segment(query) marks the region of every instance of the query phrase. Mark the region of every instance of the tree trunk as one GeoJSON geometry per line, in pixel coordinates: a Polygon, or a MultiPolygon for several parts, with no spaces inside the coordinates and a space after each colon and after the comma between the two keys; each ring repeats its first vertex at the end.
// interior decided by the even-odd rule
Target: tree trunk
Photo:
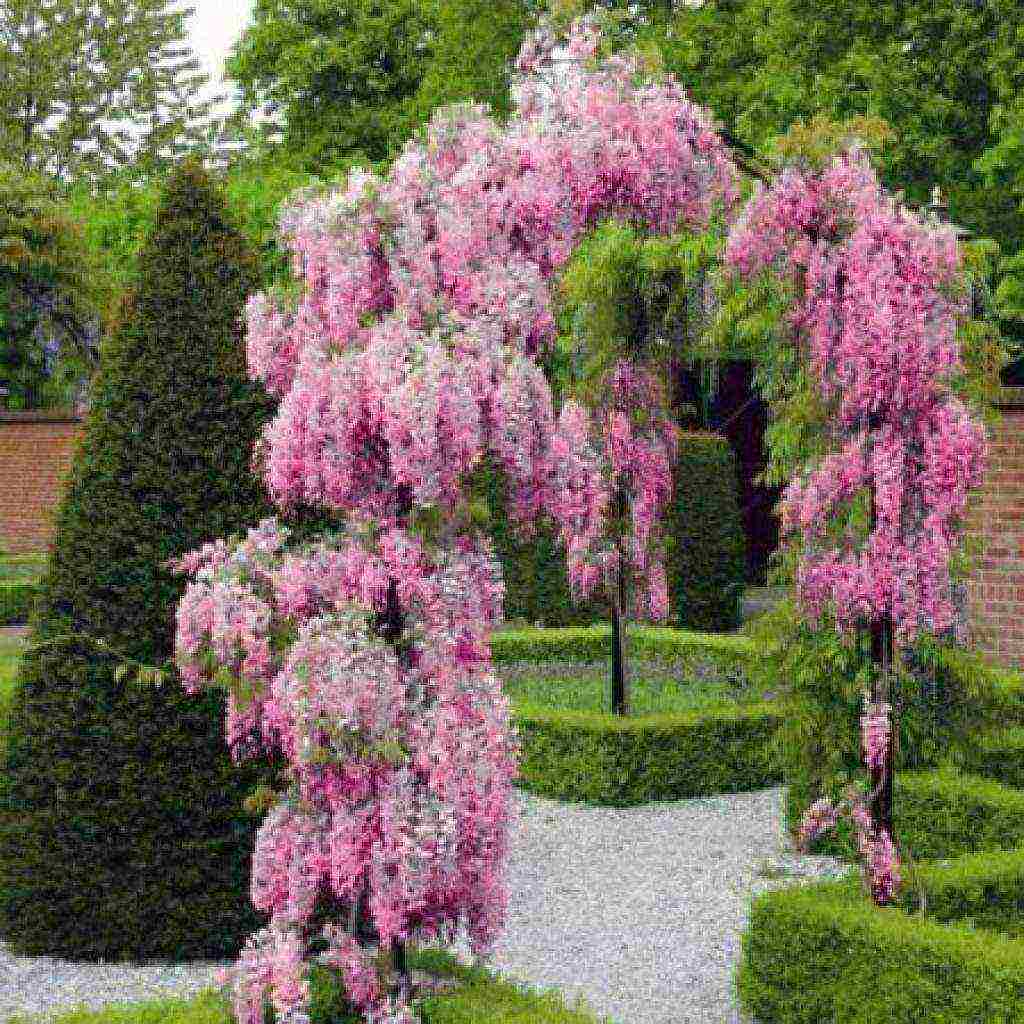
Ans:
{"type": "MultiPolygon", "coordinates": [[[[627,658],[626,631],[627,625],[627,579],[621,542],[619,548],[619,563],[617,571],[617,584],[612,602],[612,714],[625,716],[630,713],[630,700],[627,658]]],[[[620,488],[618,496],[618,509],[620,517],[625,515],[625,496],[620,488]]]]}
{"type": "MultiPolygon", "coordinates": [[[[896,729],[895,715],[891,711],[889,732],[882,766],[870,770],[872,791],[878,790],[877,795],[870,801],[869,809],[876,836],[886,831],[895,848],[896,842],[893,821],[893,800],[892,787],[894,740],[896,729]]],[[[872,685],[872,700],[876,703],[891,702],[891,673],[893,661],[893,631],[891,617],[887,615],[871,624],[871,655],[874,669],[872,685]]],[[[877,521],[875,491],[872,483],[870,518],[870,529],[874,531],[877,521]]],[[[877,416],[872,416],[869,425],[873,430],[880,426],[877,416]]],[[[876,897],[876,904],[882,907],[891,901],[876,897]]]]}

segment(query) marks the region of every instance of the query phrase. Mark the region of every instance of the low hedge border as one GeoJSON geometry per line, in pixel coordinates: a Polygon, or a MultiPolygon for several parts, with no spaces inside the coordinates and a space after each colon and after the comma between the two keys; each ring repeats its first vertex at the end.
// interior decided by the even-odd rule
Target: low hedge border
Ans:
{"type": "Polygon", "coordinates": [[[653,802],[699,798],[724,793],[745,792],[783,784],[783,768],[768,748],[785,712],[778,706],[768,702],[677,714],[647,715],[637,717],[525,707],[513,708],[512,719],[523,744],[517,785],[540,796],[597,806],[629,807],[653,802]]]}
{"type": "Polygon", "coordinates": [[[926,894],[923,920],[916,886],[906,885],[892,907],[878,908],[865,895],[857,871],[837,881],[817,881],[759,894],[752,902],[735,981],[739,1002],[761,1024],[870,1024],[883,1020],[892,1024],[1013,1024],[1024,1021],[1024,942],[1018,939],[1024,919],[1021,892],[1024,881],[1024,848],[1001,851],[971,852],[954,860],[920,865],[914,880],[926,894]]]}
{"type": "MultiPolygon", "coordinates": [[[[493,664],[531,661],[568,660],[591,662],[611,657],[611,624],[594,624],[588,627],[557,629],[513,629],[497,631],[491,635],[490,644],[493,664]]],[[[715,634],[668,628],[639,626],[627,628],[628,655],[639,657],[678,657],[697,651],[712,655],[724,665],[744,663],[764,653],[765,647],[752,638],[738,634],[715,634]]]]}
{"type": "MultiPolygon", "coordinates": [[[[997,850],[1009,846],[1024,845],[1024,791],[974,773],[965,773],[953,765],[940,768],[896,771],[893,781],[894,818],[899,842],[909,849],[915,861],[954,857],[980,850],[997,850]]],[[[852,862],[857,859],[851,825],[842,818],[835,829],[827,832],[812,843],[811,852],[852,862]]],[[[792,829],[797,822],[787,793],[787,825],[792,829]]]]}
{"type": "Polygon", "coordinates": [[[35,580],[26,581],[6,580],[0,579],[0,626],[19,625],[27,622],[38,591],[38,585],[35,580]]]}

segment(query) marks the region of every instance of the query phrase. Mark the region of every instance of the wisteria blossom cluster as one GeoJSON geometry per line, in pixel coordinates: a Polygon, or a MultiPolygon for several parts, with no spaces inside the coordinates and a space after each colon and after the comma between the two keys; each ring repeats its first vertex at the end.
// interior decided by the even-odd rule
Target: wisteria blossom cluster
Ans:
{"type": "MultiPolygon", "coordinates": [[[[226,685],[230,692],[227,735],[236,757],[276,744],[291,761],[292,788],[259,829],[252,885],[254,905],[271,913],[271,925],[252,938],[234,974],[238,1021],[258,1022],[267,996],[288,1024],[308,1021],[305,932],[319,894],[352,903],[361,881],[368,886],[370,915],[380,941],[452,937],[464,918],[475,953],[487,953],[504,920],[505,894],[501,880],[516,754],[504,699],[489,666],[487,633],[501,606],[500,574],[488,541],[470,530],[465,494],[469,476],[486,454],[502,464],[513,487],[512,515],[527,527],[543,510],[553,514],[580,566],[609,497],[584,410],[569,403],[556,423],[548,385],[534,358],[555,335],[548,282],[584,232],[605,216],[627,217],[659,232],[706,219],[716,201],[735,202],[734,172],[706,117],[674,83],[645,84],[630,58],[595,60],[595,27],[575,25],[566,45],[580,63],[547,87],[538,70],[550,65],[553,37],[543,31],[524,46],[516,113],[503,129],[470,104],[436,114],[422,143],[410,143],[384,179],[357,170],[329,196],[307,191],[284,209],[280,227],[303,288],[296,309],[276,295],[256,294],[246,307],[248,372],[281,401],[252,456],[278,508],[317,504],[344,514],[348,527],[313,551],[288,555],[276,520],[265,520],[237,546],[217,541],[175,563],[194,576],[178,609],[176,655],[186,686],[226,685]],[[411,520],[430,507],[440,512],[440,533],[418,538],[411,520]]],[[[410,1022],[409,990],[387,991],[369,953],[347,929],[331,923],[320,933],[330,946],[320,959],[341,969],[348,995],[372,1022],[410,1022]]],[[[634,562],[641,565],[653,504],[664,496],[665,460],[660,450],[616,426],[611,467],[638,490],[634,562]]],[[[663,604],[663,573],[648,572],[656,609],[663,604]]],[[[622,377],[621,394],[647,386],[622,377]]]]}
{"type": "MultiPolygon", "coordinates": [[[[563,417],[563,436],[555,442],[582,452],[588,445],[600,452],[601,471],[592,477],[596,484],[588,496],[596,509],[584,531],[570,533],[567,545],[567,573],[575,596],[588,595],[599,578],[613,587],[621,561],[640,579],[646,580],[646,587],[634,589],[634,613],[638,618],[664,619],[668,612],[668,592],[662,551],[655,549],[664,508],[672,494],[672,465],[678,448],[678,430],[671,417],[663,385],[648,368],[629,359],[618,359],[606,382],[605,399],[598,405],[588,434],[584,419],[563,417]],[[600,529],[614,493],[620,490],[628,497],[629,533],[627,546],[610,529],[600,529]],[[566,443],[567,429],[578,431],[577,437],[566,443]]],[[[556,462],[555,481],[566,471],[556,462]]]]}
{"type": "Polygon", "coordinates": [[[784,532],[801,532],[806,548],[797,583],[803,603],[814,618],[830,600],[841,628],[890,617],[898,645],[924,630],[940,634],[950,627],[954,614],[948,567],[970,491],[982,481],[986,446],[983,428],[946,386],[950,375],[961,368],[956,336],[958,318],[967,312],[963,301],[949,297],[962,269],[953,229],[927,224],[885,195],[866,157],[853,148],[818,175],[790,168],[750,202],[729,236],[726,260],[746,276],[764,267],[803,282],[802,297],[791,314],[791,326],[808,348],[808,362],[824,399],[834,404],[839,450],[786,489],[781,507],[784,532]],[[831,515],[868,487],[874,491],[875,520],[867,542],[835,550],[822,544],[831,515]]]}
{"type": "MultiPolygon", "coordinates": [[[[705,223],[716,202],[736,203],[735,171],[703,111],[691,104],[676,83],[641,84],[636,61],[620,55],[595,63],[596,31],[585,21],[570,34],[568,47],[579,63],[561,66],[553,87],[527,76],[516,86],[517,112],[501,129],[478,107],[463,104],[440,112],[428,127],[426,146],[408,145],[386,181],[356,172],[345,191],[295,204],[284,211],[281,228],[308,287],[294,314],[261,293],[249,301],[247,345],[251,372],[283,401],[260,446],[268,487],[281,508],[300,500],[387,517],[393,492],[379,481],[404,483],[416,505],[455,506],[466,474],[486,452],[497,460],[510,480],[512,512],[527,529],[542,510],[553,514],[572,557],[573,586],[585,596],[608,561],[593,543],[614,482],[601,472],[604,437],[590,435],[585,413],[567,401],[556,423],[549,388],[533,357],[552,342],[555,329],[549,283],[585,231],[607,216],[626,217],[658,232],[705,223]]],[[[651,521],[649,504],[662,489],[662,444],[627,440],[615,460],[628,459],[622,475],[638,508],[634,541],[644,547],[651,521]]],[[[524,45],[524,67],[540,68],[550,61],[554,37],[542,31],[524,45]]],[[[662,606],[658,569],[649,575],[654,607],[662,606]]]]}
{"type": "Polygon", "coordinates": [[[877,902],[889,902],[898,890],[901,882],[897,852],[887,831],[874,825],[862,791],[855,786],[848,786],[843,800],[838,806],[824,798],[811,805],[805,813],[798,832],[796,847],[801,852],[807,852],[812,841],[824,832],[834,828],[841,816],[848,817],[852,823],[858,852],[865,869],[863,878],[865,889],[877,902]]]}
{"type": "MultiPolygon", "coordinates": [[[[767,269],[796,284],[799,297],[788,322],[796,342],[802,346],[822,397],[833,411],[833,436],[839,448],[786,488],[782,504],[782,532],[802,535],[803,555],[797,574],[797,591],[808,617],[816,621],[827,603],[833,606],[838,629],[851,629],[858,624],[891,623],[897,652],[922,631],[941,633],[951,628],[955,612],[949,567],[970,491],[982,481],[986,449],[983,427],[950,392],[949,376],[961,368],[956,326],[967,311],[965,297],[955,297],[962,264],[953,228],[927,224],[885,195],[865,155],[855,147],[842,153],[821,173],[790,167],[752,199],[730,234],[725,258],[742,276],[767,269]],[[846,504],[865,491],[871,499],[870,533],[862,544],[847,530],[838,547],[828,545],[826,528],[846,504]]],[[[891,893],[898,875],[892,838],[880,823],[873,831],[867,809],[854,806],[861,852],[875,894],[891,893]]],[[[865,759],[870,770],[889,772],[890,706],[869,703],[861,722],[865,759]]],[[[809,812],[804,824],[813,831],[820,816],[809,812]]]]}
{"type": "MultiPolygon", "coordinates": [[[[246,685],[228,690],[227,739],[235,762],[276,744],[294,765],[294,785],[260,828],[253,857],[253,906],[271,915],[271,926],[249,940],[235,985],[237,1019],[259,1022],[266,994],[281,1014],[297,1013],[308,999],[301,930],[323,887],[339,899],[354,901],[365,882],[382,947],[396,937],[434,937],[463,912],[475,951],[481,951],[496,939],[507,898],[498,871],[515,805],[509,799],[518,750],[509,733],[508,703],[487,663],[486,631],[500,612],[502,589],[488,554],[463,541],[441,562],[427,560],[421,547],[398,529],[385,534],[374,553],[360,536],[339,534],[302,555],[283,552],[288,531],[268,518],[233,547],[219,540],[172,563],[195,576],[177,610],[176,657],[187,693],[212,684],[224,669],[246,685]],[[410,665],[403,665],[391,645],[376,637],[371,616],[384,613],[390,582],[394,580],[409,630],[419,638],[410,665]]],[[[350,935],[332,929],[326,961],[342,970],[355,1003],[387,1019],[404,1019],[379,982],[376,969],[350,935]]]]}

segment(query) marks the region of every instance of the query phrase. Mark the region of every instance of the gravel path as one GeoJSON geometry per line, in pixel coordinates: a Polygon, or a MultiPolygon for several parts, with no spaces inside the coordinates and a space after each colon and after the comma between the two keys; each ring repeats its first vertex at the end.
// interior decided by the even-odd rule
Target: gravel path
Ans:
{"type": "MultiPolygon", "coordinates": [[[[783,828],[783,787],[761,791],[621,809],[564,804],[520,792],[525,811],[512,839],[508,875],[510,897],[506,927],[489,966],[503,975],[541,989],[558,987],[571,1007],[580,992],[598,1016],[608,1015],[618,1024],[746,1024],[732,994],[732,979],[751,895],[792,883],[795,877],[845,874],[850,868],[830,858],[794,855],[783,828]],[[771,880],[758,873],[767,864],[788,871],[789,877],[771,880]]],[[[90,1007],[175,995],[190,996],[214,984],[215,963],[151,966],[77,964],[43,958],[15,958],[0,944],[0,1021],[16,1012],[47,1015],[81,1001],[90,1007]]],[[[472,961],[464,933],[453,948],[461,961],[472,961]]]]}

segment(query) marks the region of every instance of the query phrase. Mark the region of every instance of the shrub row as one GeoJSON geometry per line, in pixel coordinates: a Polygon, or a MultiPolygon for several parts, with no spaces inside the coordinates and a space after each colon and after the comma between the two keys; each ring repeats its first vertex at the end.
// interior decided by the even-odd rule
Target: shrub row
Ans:
{"type": "MultiPolygon", "coordinates": [[[[494,632],[489,640],[494,664],[530,661],[598,661],[611,656],[611,627],[606,623],[597,623],[588,626],[558,629],[508,629],[494,632]]],[[[764,645],[743,635],[720,635],[680,629],[636,626],[627,629],[628,655],[638,657],[680,658],[695,652],[712,657],[725,668],[746,664],[763,653],[764,645]]]]}
{"type": "MultiPolygon", "coordinates": [[[[909,849],[915,860],[955,857],[967,852],[985,849],[999,849],[1009,845],[1024,844],[1024,791],[974,773],[965,773],[953,765],[938,768],[896,772],[893,781],[893,801],[895,825],[900,843],[909,849]]],[[[851,861],[856,859],[852,828],[844,818],[835,829],[824,834],[812,844],[812,852],[851,861]]],[[[796,821],[788,816],[791,808],[787,792],[787,822],[793,827],[796,821]]]]}
{"type": "MultiPolygon", "coordinates": [[[[836,1024],[865,1024],[882,1020],[896,1024],[1009,1024],[1024,1021],[1024,942],[1018,941],[1024,922],[1021,893],[1024,882],[1024,848],[1004,851],[972,850],[954,860],[920,865],[914,879],[925,897],[922,919],[918,887],[905,886],[892,907],[878,908],[865,895],[857,872],[841,880],[800,884],[755,896],[742,942],[736,985],[741,1006],[761,1024],[810,1024],[824,1020],[836,1024]]],[[[1005,842],[1021,841],[1019,830],[1005,842]]]]}
{"type": "Polygon", "coordinates": [[[514,709],[512,717],[522,745],[518,785],[539,795],[563,801],[618,807],[637,806],[656,801],[693,799],[725,792],[744,792],[782,784],[782,767],[768,748],[784,712],[772,702],[674,714],[623,717],[600,713],[575,712],[528,707],[514,709]]]}

